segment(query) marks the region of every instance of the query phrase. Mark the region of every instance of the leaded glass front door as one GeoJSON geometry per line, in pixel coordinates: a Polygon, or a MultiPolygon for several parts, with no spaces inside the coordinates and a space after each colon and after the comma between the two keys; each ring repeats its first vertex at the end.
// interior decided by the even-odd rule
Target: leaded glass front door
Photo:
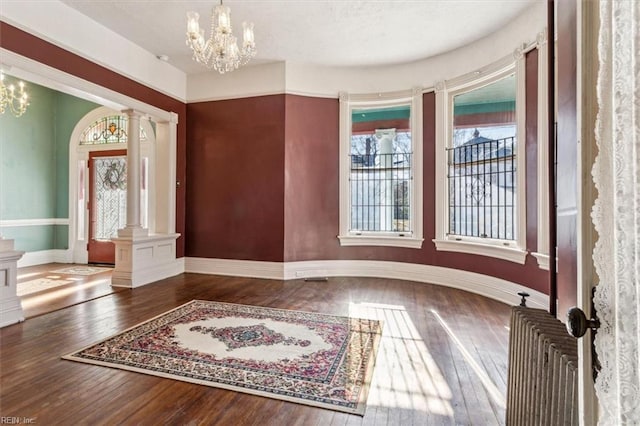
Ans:
{"type": "Polygon", "coordinates": [[[126,151],[122,150],[115,151],[103,151],[91,152],[89,157],[90,177],[90,193],[89,212],[91,220],[89,230],[88,259],[90,263],[100,263],[115,264],[115,246],[110,240],[117,235],[118,229],[124,228],[126,224],[126,186],[127,182],[126,151]]]}

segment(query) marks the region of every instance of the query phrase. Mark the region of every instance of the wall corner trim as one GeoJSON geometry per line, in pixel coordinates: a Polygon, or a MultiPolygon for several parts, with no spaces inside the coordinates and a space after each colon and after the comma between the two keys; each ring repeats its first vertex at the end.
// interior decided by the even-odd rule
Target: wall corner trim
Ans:
{"type": "Polygon", "coordinates": [[[532,296],[527,300],[530,307],[544,309],[548,308],[548,296],[525,286],[498,278],[472,272],[430,265],[385,261],[349,260],[330,260],[287,262],[273,262],[185,257],[185,272],[282,280],[301,279],[311,277],[364,277],[396,279],[440,285],[472,292],[511,305],[519,305],[520,297],[516,294],[524,290],[532,296]]]}

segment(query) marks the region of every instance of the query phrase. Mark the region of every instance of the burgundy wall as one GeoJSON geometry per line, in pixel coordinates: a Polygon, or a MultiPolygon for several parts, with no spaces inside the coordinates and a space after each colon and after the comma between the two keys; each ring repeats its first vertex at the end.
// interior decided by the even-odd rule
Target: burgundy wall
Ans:
{"type": "Polygon", "coordinates": [[[569,308],[577,305],[577,217],[578,205],[577,192],[578,188],[577,163],[577,91],[576,83],[577,71],[577,62],[576,43],[577,37],[576,14],[576,1],[556,1],[557,43],[557,165],[556,173],[557,185],[557,236],[558,258],[557,281],[558,317],[564,318],[569,308]]]}
{"type": "Polygon", "coordinates": [[[283,261],[284,243],[285,95],[275,95],[211,102],[192,103],[187,105],[187,133],[189,142],[187,148],[187,175],[188,183],[186,208],[188,225],[186,255],[192,257],[278,261],[283,261]]]}
{"type": "Polygon", "coordinates": [[[339,216],[339,144],[339,128],[338,124],[339,104],[336,99],[314,98],[286,95],[285,186],[285,244],[284,261],[336,259],[339,252],[338,230],[339,216]]]}
{"type": "Polygon", "coordinates": [[[182,102],[148,87],[77,55],[1,21],[0,22],[0,46],[3,48],[88,81],[123,94],[167,111],[175,112],[180,117],[177,129],[177,180],[183,183],[176,191],[176,229],[181,235],[177,242],[177,257],[183,257],[185,245],[185,188],[186,152],[185,148],[186,140],[186,105],[182,102]]]}

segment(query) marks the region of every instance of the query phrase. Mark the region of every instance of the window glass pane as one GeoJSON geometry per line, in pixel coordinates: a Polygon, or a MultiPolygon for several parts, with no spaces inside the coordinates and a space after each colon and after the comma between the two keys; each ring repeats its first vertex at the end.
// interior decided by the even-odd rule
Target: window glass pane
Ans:
{"type": "Polygon", "coordinates": [[[486,238],[512,240],[516,240],[516,163],[516,82],[515,75],[510,75],[488,85],[454,96],[453,101],[453,121],[452,138],[448,153],[449,219],[449,234],[486,238]]]}
{"type": "Polygon", "coordinates": [[[400,233],[411,232],[410,204],[411,182],[412,146],[410,123],[410,105],[381,108],[357,109],[352,110],[352,127],[350,153],[350,183],[351,217],[350,230],[354,232],[365,231],[396,232],[400,233]]]}

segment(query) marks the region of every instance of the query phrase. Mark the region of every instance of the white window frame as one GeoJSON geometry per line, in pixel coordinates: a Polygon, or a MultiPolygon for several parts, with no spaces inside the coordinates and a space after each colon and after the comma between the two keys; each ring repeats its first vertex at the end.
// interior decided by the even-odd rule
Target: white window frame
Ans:
{"type": "Polygon", "coordinates": [[[435,201],[436,223],[436,234],[433,241],[438,251],[448,251],[487,256],[524,264],[527,256],[526,243],[526,165],[525,128],[525,64],[524,59],[525,45],[505,58],[476,71],[453,79],[437,83],[436,88],[436,193],[435,201]],[[517,182],[516,203],[516,240],[491,239],[456,235],[447,235],[449,220],[449,195],[447,173],[447,161],[446,148],[451,146],[453,131],[453,102],[454,96],[492,83],[513,73],[516,75],[516,136],[517,140],[516,159],[517,165],[516,178],[517,182]]]}
{"type": "Polygon", "coordinates": [[[414,248],[421,248],[424,240],[423,235],[423,164],[422,109],[422,88],[415,88],[410,90],[396,92],[367,94],[349,94],[342,91],[339,96],[340,102],[340,192],[340,228],[338,238],[342,246],[384,246],[414,248]],[[350,232],[351,205],[350,188],[350,171],[351,163],[350,159],[352,128],[351,118],[353,109],[390,107],[408,104],[411,106],[410,118],[412,149],[411,163],[412,179],[410,198],[410,209],[411,233],[401,232],[362,231],[350,232]]]}
{"type": "Polygon", "coordinates": [[[538,134],[537,159],[538,164],[537,169],[537,183],[538,201],[537,224],[537,251],[531,254],[536,258],[539,267],[545,270],[549,270],[549,224],[548,195],[549,191],[548,168],[549,157],[548,149],[548,47],[546,29],[538,33],[536,44],[538,51],[538,125],[537,130],[538,134]]]}

